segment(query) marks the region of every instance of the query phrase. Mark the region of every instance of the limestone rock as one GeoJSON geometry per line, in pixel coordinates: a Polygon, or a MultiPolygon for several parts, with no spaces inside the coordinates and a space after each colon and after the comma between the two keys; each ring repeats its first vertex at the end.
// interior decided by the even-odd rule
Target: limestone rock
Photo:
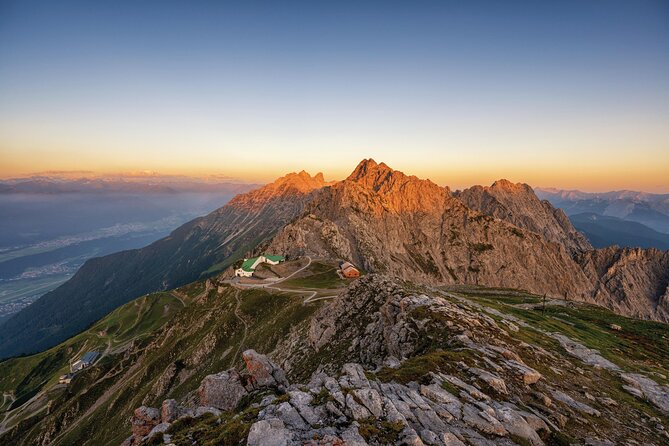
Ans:
{"type": "Polygon", "coordinates": [[[561,402],[570,407],[584,413],[598,417],[602,414],[599,411],[584,403],[577,401],[570,396],[563,392],[558,390],[553,390],[552,393],[554,399],[561,402]]]}
{"type": "Polygon", "coordinates": [[[252,384],[258,387],[275,386],[287,387],[288,383],[284,371],[264,355],[259,354],[254,350],[250,349],[243,352],[242,357],[246,365],[246,369],[253,379],[252,384]]]}
{"type": "Polygon", "coordinates": [[[234,409],[247,392],[246,388],[242,384],[239,374],[235,370],[230,370],[207,376],[203,380],[198,390],[200,405],[214,407],[224,411],[234,409]]]}
{"type": "Polygon", "coordinates": [[[278,419],[270,419],[258,421],[251,426],[247,441],[247,446],[288,446],[294,444],[292,440],[290,432],[285,427],[282,421],[278,419]]]}
{"type": "Polygon", "coordinates": [[[145,406],[142,406],[134,410],[134,414],[131,419],[132,433],[135,438],[141,438],[149,434],[155,426],[156,427],[160,422],[160,413],[157,409],[145,406]]]}
{"type": "Polygon", "coordinates": [[[648,377],[638,374],[625,373],[620,376],[630,385],[625,387],[632,393],[639,397],[644,397],[662,411],[665,415],[669,415],[669,386],[664,385],[660,385],[648,377]],[[636,393],[631,390],[632,389],[638,390],[636,393]]]}

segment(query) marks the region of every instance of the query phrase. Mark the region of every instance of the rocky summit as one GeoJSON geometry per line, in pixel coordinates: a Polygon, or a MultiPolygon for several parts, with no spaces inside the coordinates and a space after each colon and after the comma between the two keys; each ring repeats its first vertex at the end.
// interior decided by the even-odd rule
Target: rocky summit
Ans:
{"type": "Polygon", "coordinates": [[[381,272],[405,279],[436,284],[467,284],[522,289],[539,294],[595,303],[632,316],[668,321],[666,292],[669,281],[666,265],[666,253],[656,253],[654,249],[639,250],[640,254],[628,262],[614,262],[612,258],[627,257],[625,249],[594,250],[582,234],[573,227],[563,212],[538,199],[529,186],[501,180],[489,187],[478,186],[455,194],[429,181],[410,176],[370,159],[362,161],[348,178],[316,192],[314,198],[306,205],[302,217],[285,226],[272,240],[270,249],[288,254],[351,259],[371,272],[381,272]],[[608,276],[616,276],[618,285],[608,284],[608,276]]]}

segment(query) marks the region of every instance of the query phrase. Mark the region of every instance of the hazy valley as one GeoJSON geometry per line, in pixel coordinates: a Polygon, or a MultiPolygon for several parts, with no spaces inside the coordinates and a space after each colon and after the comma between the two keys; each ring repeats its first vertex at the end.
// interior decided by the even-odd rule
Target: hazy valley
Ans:
{"type": "Polygon", "coordinates": [[[225,203],[237,193],[254,186],[239,184],[216,185],[212,184],[157,183],[100,180],[90,181],[39,177],[0,182],[0,299],[0,324],[10,316],[69,279],[86,260],[119,251],[141,247],[167,235],[174,228],[225,203]]]}

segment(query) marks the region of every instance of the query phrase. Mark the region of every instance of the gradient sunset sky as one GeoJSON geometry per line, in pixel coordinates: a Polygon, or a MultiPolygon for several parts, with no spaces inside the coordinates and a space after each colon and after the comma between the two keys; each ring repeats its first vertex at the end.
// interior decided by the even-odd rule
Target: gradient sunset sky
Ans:
{"type": "Polygon", "coordinates": [[[250,181],[268,181],[291,170],[323,171],[328,179],[344,178],[363,157],[372,157],[396,168],[455,188],[491,182],[502,177],[531,184],[597,191],[623,188],[669,193],[669,2],[644,0],[440,2],[278,2],[62,1],[0,0],[0,178],[48,170],[136,171],[146,169],[172,174],[222,174],[250,181]]]}

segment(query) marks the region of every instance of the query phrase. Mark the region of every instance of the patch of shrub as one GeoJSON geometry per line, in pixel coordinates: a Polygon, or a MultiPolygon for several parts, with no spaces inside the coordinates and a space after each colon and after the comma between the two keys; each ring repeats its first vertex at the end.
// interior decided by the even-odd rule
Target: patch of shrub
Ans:
{"type": "Polygon", "coordinates": [[[486,243],[475,243],[471,245],[472,250],[473,250],[478,253],[481,253],[489,250],[493,250],[494,246],[490,244],[486,243]]]}
{"type": "Polygon", "coordinates": [[[358,421],[360,424],[359,431],[360,435],[370,444],[395,444],[399,439],[400,434],[404,428],[404,425],[400,422],[380,421],[373,417],[358,421]]]}

